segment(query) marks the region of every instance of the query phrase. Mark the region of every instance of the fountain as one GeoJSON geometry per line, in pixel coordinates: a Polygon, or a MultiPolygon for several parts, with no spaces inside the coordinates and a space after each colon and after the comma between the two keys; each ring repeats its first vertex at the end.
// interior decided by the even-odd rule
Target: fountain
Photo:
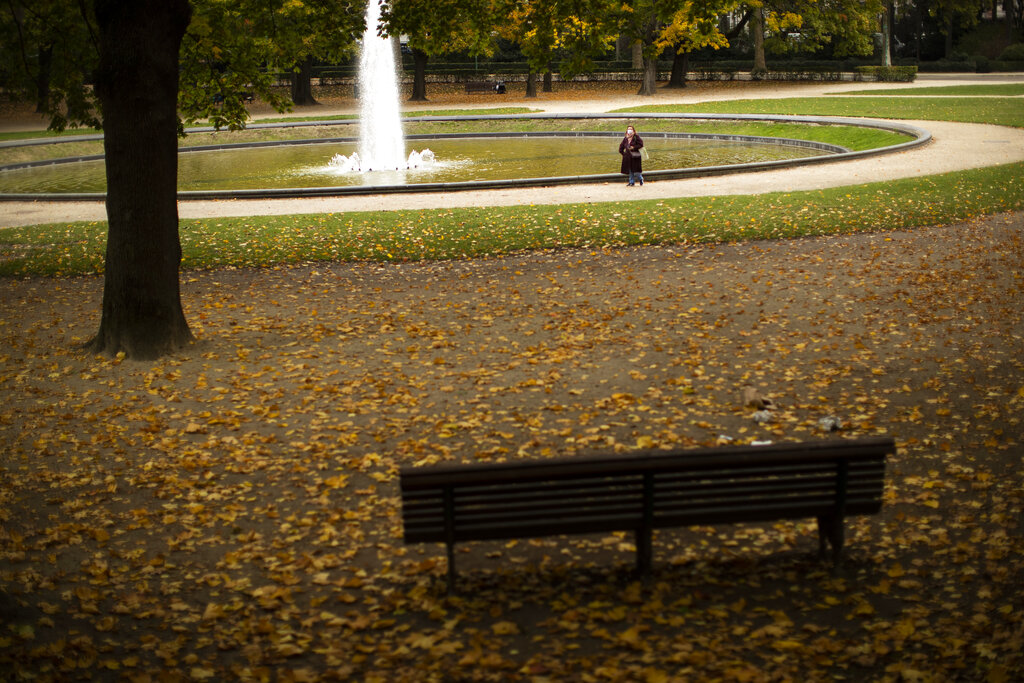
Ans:
{"type": "Polygon", "coordinates": [[[328,164],[342,173],[362,173],[376,171],[397,171],[427,167],[434,163],[434,153],[427,149],[421,152],[413,151],[406,158],[404,134],[399,107],[399,91],[395,60],[390,39],[379,35],[377,29],[380,18],[380,5],[378,0],[369,0],[365,17],[366,25],[363,36],[358,79],[360,99],[360,132],[358,150],[349,156],[336,154],[328,164]]]}

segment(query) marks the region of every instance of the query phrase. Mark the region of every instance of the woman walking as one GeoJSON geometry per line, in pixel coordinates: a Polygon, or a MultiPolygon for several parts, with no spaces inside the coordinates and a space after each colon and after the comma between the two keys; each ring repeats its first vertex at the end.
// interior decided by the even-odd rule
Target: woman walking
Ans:
{"type": "Polygon", "coordinates": [[[622,157],[620,173],[628,176],[628,186],[634,186],[636,180],[642,186],[644,182],[642,175],[642,163],[640,150],[645,144],[632,125],[627,127],[625,136],[619,146],[619,152],[622,157]]]}

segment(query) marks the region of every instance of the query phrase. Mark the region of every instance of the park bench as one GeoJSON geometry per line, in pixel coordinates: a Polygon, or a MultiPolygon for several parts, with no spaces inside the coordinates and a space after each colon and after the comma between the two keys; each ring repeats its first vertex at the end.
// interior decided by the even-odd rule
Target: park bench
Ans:
{"type": "Polygon", "coordinates": [[[877,513],[881,507],[886,455],[896,451],[892,437],[874,437],[753,446],[734,446],[671,451],[645,451],[630,455],[574,457],[486,464],[442,465],[403,468],[400,473],[405,543],[446,543],[449,590],[454,589],[456,575],[454,545],[460,542],[621,531],[635,532],[637,569],[647,578],[652,564],[652,530],[661,528],[805,518],[817,518],[820,555],[826,556],[826,542],[831,545],[833,563],[838,566],[844,542],[844,518],[877,513]]]}
{"type": "Polygon", "coordinates": [[[503,82],[477,81],[467,81],[465,84],[465,90],[466,94],[487,92],[501,94],[506,93],[506,87],[503,82]]]}

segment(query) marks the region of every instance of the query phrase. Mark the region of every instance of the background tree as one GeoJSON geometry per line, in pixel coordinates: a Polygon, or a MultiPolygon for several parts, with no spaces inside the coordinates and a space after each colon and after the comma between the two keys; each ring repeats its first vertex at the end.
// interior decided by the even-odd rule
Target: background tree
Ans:
{"type": "Polygon", "coordinates": [[[291,70],[291,99],[295,105],[316,105],[311,86],[312,67],[317,60],[336,62],[350,55],[357,39],[363,31],[365,8],[346,1],[330,0],[296,0],[282,4],[279,11],[261,15],[266,19],[270,19],[262,33],[271,37],[271,42],[280,52],[282,61],[292,56],[298,58],[291,70]]]}
{"type": "Polygon", "coordinates": [[[751,12],[750,29],[753,38],[754,52],[753,77],[759,77],[767,72],[766,53],[779,54],[817,51],[830,44],[834,56],[871,54],[873,47],[872,35],[878,29],[877,17],[881,10],[881,0],[763,0],[747,0],[746,4],[751,12]]]}
{"type": "Polygon", "coordinates": [[[655,42],[662,25],[670,19],[683,0],[633,0],[623,3],[619,15],[621,31],[629,39],[630,43],[639,48],[642,62],[641,77],[641,84],[637,94],[643,96],[651,96],[655,93],[657,78],[657,60],[662,49],[655,42]]]}
{"type": "Polygon", "coordinates": [[[982,7],[982,0],[928,0],[928,11],[939,23],[942,32],[945,37],[945,58],[952,58],[956,35],[972,28],[977,24],[982,7]]]}
{"type": "Polygon", "coordinates": [[[498,3],[493,0],[393,0],[382,7],[382,25],[379,31],[381,35],[409,35],[408,46],[412,50],[414,62],[414,81],[411,101],[426,101],[426,86],[425,69],[430,56],[464,52],[474,55],[490,55],[494,49],[492,33],[499,21],[506,21],[507,16],[499,20],[497,12],[498,3]]]}
{"type": "MultiPolygon", "coordinates": [[[[550,73],[551,65],[555,58],[557,46],[557,13],[560,9],[559,0],[517,0],[508,5],[508,21],[499,24],[498,31],[502,37],[517,44],[527,62],[526,97],[537,97],[536,82],[537,74],[550,73]]],[[[546,79],[546,84],[550,84],[550,79],[546,79]]]]}
{"type": "Polygon", "coordinates": [[[613,45],[618,23],[618,4],[611,0],[517,0],[507,12],[509,19],[500,30],[502,36],[517,43],[528,63],[527,96],[536,96],[535,73],[545,74],[545,91],[551,91],[551,67],[557,57],[561,57],[559,71],[563,80],[570,80],[581,74],[593,72],[595,65],[595,58],[605,53],[613,45]]]}
{"type": "MultiPolygon", "coordinates": [[[[187,123],[208,118],[216,127],[243,127],[247,116],[241,94],[251,92],[283,110],[289,99],[273,90],[274,76],[281,64],[294,65],[299,57],[284,47],[301,41],[283,41],[282,8],[300,0],[34,0],[55,4],[54,15],[66,19],[67,50],[53,52],[70,58],[52,61],[47,109],[53,128],[82,124],[100,125],[104,132],[108,227],[101,320],[97,334],[86,346],[96,352],[146,359],[174,352],[193,339],[180,302],[179,273],[181,256],[177,208],[177,137],[187,123]]],[[[31,60],[11,61],[7,51],[4,73],[20,74],[11,82],[28,83],[31,60]]],[[[4,35],[16,28],[16,12],[4,13],[4,35]]],[[[353,12],[350,2],[334,2],[338,11],[353,12]]]]}
{"type": "Polygon", "coordinates": [[[662,51],[671,49],[674,56],[671,74],[667,88],[685,88],[688,69],[688,57],[692,51],[707,47],[717,49],[729,46],[728,38],[719,30],[718,15],[732,11],[736,5],[736,0],[725,0],[718,3],[707,2],[697,5],[692,2],[686,2],[672,17],[656,40],[656,44],[662,51]]]}
{"type": "Polygon", "coordinates": [[[69,125],[98,125],[98,118],[94,115],[92,93],[86,82],[85,75],[95,68],[97,58],[95,28],[90,9],[67,0],[5,0],[0,7],[0,87],[15,98],[35,102],[37,113],[52,114],[51,128],[62,131],[69,125]]]}

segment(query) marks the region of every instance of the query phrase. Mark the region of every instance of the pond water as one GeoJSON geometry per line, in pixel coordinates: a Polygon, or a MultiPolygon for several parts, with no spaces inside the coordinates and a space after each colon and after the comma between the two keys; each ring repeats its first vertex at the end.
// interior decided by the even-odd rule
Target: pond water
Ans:
{"type": "MultiPolygon", "coordinates": [[[[179,156],[179,191],[363,186],[503,180],[619,173],[618,137],[572,136],[520,136],[514,137],[408,139],[408,150],[431,150],[437,160],[432,167],[407,170],[346,173],[328,163],[335,154],[351,155],[356,143],[324,143],[188,152],[179,156]]],[[[822,151],[789,145],[658,137],[650,135],[644,137],[650,158],[644,161],[644,171],[725,165],[816,156],[822,151]]],[[[76,193],[105,191],[103,161],[90,161],[0,172],[0,193],[76,193]]]]}

